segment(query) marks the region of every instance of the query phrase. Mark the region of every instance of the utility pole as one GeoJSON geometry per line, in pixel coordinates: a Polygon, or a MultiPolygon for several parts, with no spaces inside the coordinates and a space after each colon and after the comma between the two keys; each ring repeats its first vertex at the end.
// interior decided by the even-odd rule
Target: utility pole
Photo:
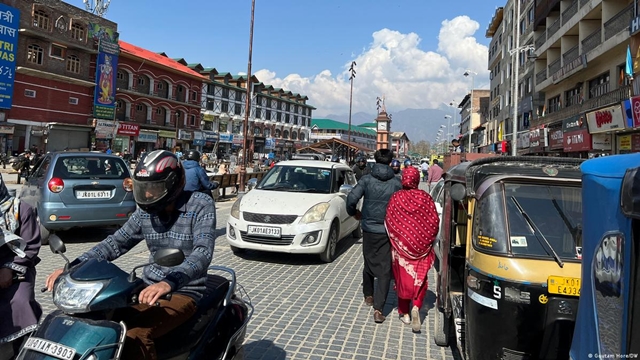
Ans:
{"type": "Polygon", "coordinates": [[[248,138],[249,117],[251,110],[252,86],[252,49],[254,26],[255,0],[252,0],[250,24],[250,35],[248,59],[247,82],[245,101],[245,111],[243,123],[243,153],[239,177],[239,184],[238,193],[244,193],[245,189],[246,169],[247,159],[249,155],[248,146],[248,138]]]}
{"type": "Polygon", "coordinates": [[[355,61],[352,61],[349,69],[350,75],[350,93],[349,108],[348,131],[348,137],[347,142],[349,146],[347,150],[347,158],[346,160],[348,165],[350,166],[351,154],[351,135],[352,113],[352,105],[353,85],[356,74],[355,67],[357,65],[355,61]]]}
{"type": "MultiPolygon", "coordinates": [[[[474,80],[474,76],[478,75],[477,73],[467,69],[463,75],[466,76],[464,77],[471,76],[472,82],[470,94],[469,117],[469,125],[468,136],[469,136],[468,143],[468,148],[467,152],[469,153],[472,152],[472,139],[473,129],[472,124],[474,108],[473,107],[473,96],[474,80]]],[[[515,0],[518,1],[520,0],[515,0]]]]}

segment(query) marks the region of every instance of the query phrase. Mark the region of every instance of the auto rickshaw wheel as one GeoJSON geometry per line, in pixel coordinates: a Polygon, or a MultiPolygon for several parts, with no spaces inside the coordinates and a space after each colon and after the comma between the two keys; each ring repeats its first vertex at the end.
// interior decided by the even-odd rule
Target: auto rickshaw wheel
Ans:
{"type": "Polygon", "coordinates": [[[438,346],[449,346],[449,337],[451,326],[451,318],[446,316],[442,310],[436,308],[434,314],[435,318],[434,320],[435,324],[434,341],[438,346]]]}

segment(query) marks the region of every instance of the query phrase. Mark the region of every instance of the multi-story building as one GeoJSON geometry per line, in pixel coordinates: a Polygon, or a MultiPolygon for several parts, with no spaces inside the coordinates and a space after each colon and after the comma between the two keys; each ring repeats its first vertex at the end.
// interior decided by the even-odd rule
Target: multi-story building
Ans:
{"type": "Polygon", "coordinates": [[[396,157],[400,158],[404,158],[409,156],[410,150],[410,140],[405,132],[391,132],[391,147],[396,157]]]}
{"type": "MultiPolygon", "coordinates": [[[[272,152],[278,155],[285,156],[293,153],[298,149],[309,144],[309,134],[311,123],[311,112],[316,109],[307,102],[309,97],[264,84],[253,75],[251,81],[252,85],[247,143],[248,147],[255,156],[272,152]]],[[[246,97],[248,80],[246,76],[220,73],[214,68],[202,68],[200,72],[211,80],[203,89],[203,100],[202,107],[204,135],[208,138],[204,148],[208,151],[215,151],[219,157],[239,151],[243,144],[243,123],[245,116],[246,97]]]]}
{"type": "Polygon", "coordinates": [[[194,132],[199,132],[201,125],[202,84],[209,82],[208,78],[191,69],[184,64],[169,58],[163,53],[158,54],[120,40],[120,53],[117,73],[116,118],[118,125],[117,134],[111,141],[112,151],[128,151],[133,154],[139,153],[141,149],[150,150],[157,148],[186,150],[193,146],[194,132]]]}
{"type": "Polygon", "coordinates": [[[512,114],[509,113],[510,106],[507,105],[510,100],[510,72],[505,70],[510,70],[509,64],[511,64],[508,54],[508,45],[514,28],[508,24],[513,22],[508,18],[504,18],[504,7],[499,7],[496,10],[486,31],[486,37],[492,39],[489,45],[488,58],[488,68],[490,72],[490,84],[489,111],[485,133],[485,137],[489,146],[481,148],[481,152],[485,150],[493,151],[497,151],[501,148],[495,145],[503,141],[503,130],[506,122],[512,114]]]}
{"type": "Polygon", "coordinates": [[[472,89],[474,90],[465,96],[458,106],[461,120],[460,125],[460,139],[461,147],[464,152],[479,152],[478,145],[483,143],[483,135],[482,131],[487,118],[489,102],[490,90],[482,89],[472,89]],[[472,130],[471,140],[469,140],[470,126],[472,130]],[[469,144],[471,144],[471,148],[469,150],[469,144]]]}
{"type": "Polygon", "coordinates": [[[539,109],[541,116],[532,122],[532,131],[537,137],[539,152],[585,158],[591,153],[606,153],[619,152],[629,146],[630,139],[623,135],[613,135],[621,130],[634,128],[630,113],[629,100],[631,88],[625,72],[626,53],[630,38],[629,28],[634,12],[632,0],[537,0],[535,10],[535,69],[536,89],[544,100],[544,105],[539,109]]]}
{"type": "Polygon", "coordinates": [[[351,141],[349,141],[349,127],[347,123],[329,119],[312,119],[311,124],[311,129],[310,140],[314,143],[325,140],[334,138],[342,140],[373,151],[376,149],[376,131],[366,127],[367,124],[363,124],[364,126],[351,125],[351,141]]]}
{"type": "Polygon", "coordinates": [[[41,150],[53,151],[65,149],[89,149],[91,141],[95,82],[95,65],[99,38],[107,37],[117,42],[117,24],[60,1],[6,0],[2,3],[19,9],[20,15],[16,70],[12,106],[10,110],[0,114],[1,119],[6,121],[0,129],[3,134],[0,138],[0,151],[20,151],[34,145],[41,150]]]}

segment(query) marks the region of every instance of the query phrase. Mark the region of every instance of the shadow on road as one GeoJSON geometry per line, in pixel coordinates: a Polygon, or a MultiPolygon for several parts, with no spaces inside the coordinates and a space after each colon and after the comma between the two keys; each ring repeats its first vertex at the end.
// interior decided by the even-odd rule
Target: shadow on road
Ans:
{"type": "MultiPolygon", "coordinates": [[[[326,264],[320,260],[318,255],[308,254],[297,254],[279,253],[262,251],[244,250],[235,254],[245,260],[279,264],[288,265],[322,265],[326,264]]],[[[352,236],[349,236],[339,241],[336,250],[336,260],[352,246],[360,241],[362,239],[357,239],[352,236]]],[[[225,230],[223,229],[223,234],[225,230]]]]}
{"type": "Polygon", "coordinates": [[[260,340],[244,344],[242,348],[243,356],[244,360],[263,359],[278,360],[282,360],[286,359],[286,351],[278,346],[270,340],[260,340]]]}
{"type": "Polygon", "coordinates": [[[64,231],[56,231],[55,234],[57,235],[66,243],[72,244],[77,243],[97,243],[103,240],[109,235],[113,234],[120,226],[112,226],[110,227],[88,228],[76,228],[64,231]]]}

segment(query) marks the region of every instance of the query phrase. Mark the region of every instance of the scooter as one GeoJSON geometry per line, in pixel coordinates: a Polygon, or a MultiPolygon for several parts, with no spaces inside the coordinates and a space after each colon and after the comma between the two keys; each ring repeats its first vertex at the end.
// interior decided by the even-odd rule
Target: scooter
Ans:
{"type": "MultiPolygon", "coordinates": [[[[16,359],[42,359],[83,360],[120,359],[127,332],[126,320],[118,322],[113,320],[115,311],[138,303],[138,295],[145,286],[144,282],[136,276],[136,270],[150,264],[136,266],[129,274],[112,263],[93,259],[69,268],[69,260],[64,254],[66,250],[64,243],[54,234],[48,239],[51,251],[62,256],[66,260],[65,270],[56,280],[53,291],[53,302],[59,308],[47,316],[25,342],[16,359]]],[[[236,283],[235,272],[229,268],[211,265],[207,270],[227,272],[231,279],[208,273],[206,294],[199,302],[197,312],[188,321],[155,341],[159,359],[215,359],[226,360],[243,358],[242,346],[246,332],[247,325],[254,311],[250,298],[242,286],[236,283]]],[[[184,262],[184,255],[180,249],[160,249],[154,255],[153,263],[167,267],[176,266],[184,262]]],[[[171,299],[169,293],[163,299],[171,299]]]]}

